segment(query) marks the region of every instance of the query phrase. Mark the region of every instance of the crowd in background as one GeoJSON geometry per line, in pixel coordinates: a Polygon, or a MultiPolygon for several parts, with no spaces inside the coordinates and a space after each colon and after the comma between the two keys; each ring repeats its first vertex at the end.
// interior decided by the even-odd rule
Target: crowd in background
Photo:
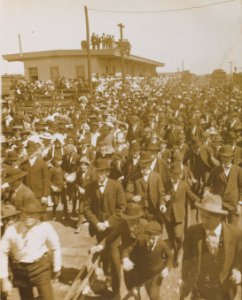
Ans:
{"type": "MultiPolygon", "coordinates": [[[[202,86],[184,85],[179,80],[159,77],[143,78],[127,78],[124,88],[120,79],[113,77],[95,77],[93,81],[95,88],[93,94],[85,93],[84,82],[73,80],[60,80],[56,82],[42,82],[30,83],[26,81],[14,82],[13,87],[15,98],[34,97],[35,93],[50,94],[57,90],[69,89],[77,91],[81,85],[77,102],[67,107],[58,105],[45,111],[39,108],[30,112],[18,112],[13,101],[2,103],[2,134],[1,138],[2,156],[2,204],[11,204],[21,211],[28,201],[35,201],[51,210],[51,219],[62,222],[72,217],[76,218],[76,234],[87,219],[90,225],[90,235],[96,235],[98,244],[110,235],[117,221],[123,213],[127,220],[132,219],[132,209],[136,217],[143,217],[146,223],[146,233],[160,235],[169,242],[170,248],[161,243],[160,248],[165,252],[168,263],[167,268],[176,268],[181,262],[180,255],[185,236],[189,227],[200,222],[198,207],[210,211],[213,206],[215,214],[221,214],[225,222],[238,227],[242,200],[242,128],[241,117],[242,89],[226,84],[214,86],[202,86]],[[212,205],[205,206],[201,199],[206,199],[212,205]],[[25,190],[21,195],[19,186],[25,190]]],[[[151,299],[156,299],[161,283],[154,281],[153,272],[149,269],[146,277],[139,278],[135,284],[129,277],[125,278],[128,290],[144,283],[151,299]],[[148,274],[152,275],[152,284],[147,284],[147,280],[151,280],[148,274]]],[[[112,288],[115,295],[119,295],[120,283],[119,271],[120,263],[116,256],[116,239],[108,250],[112,255],[112,288]]],[[[127,273],[134,268],[131,256],[129,261],[123,259],[123,265],[127,273]]],[[[143,275],[152,261],[147,261],[146,267],[138,269],[143,275]]],[[[207,284],[217,291],[212,278],[207,284]]],[[[144,260],[141,243],[138,250],[144,260]]],[[[99,49],[97,42],[92,41],[93,47],[99,49]]],[[[236,266],[236,270],[241,272],[241,264],[236,266]]],[[[101,40],[103,48],[110,47],[101,40]]],[[[122,238],[123,226],[119,234],[122,238]]],[[[138,259],[136,264],[143,264],[138,259]]],[[[238,263],[238,255],[234,264],[238,263]]],[[[220,281],[219,288],[224,285],[220,281]]],[[[168,275],[163,271],[163,276],[168,275]]]]}

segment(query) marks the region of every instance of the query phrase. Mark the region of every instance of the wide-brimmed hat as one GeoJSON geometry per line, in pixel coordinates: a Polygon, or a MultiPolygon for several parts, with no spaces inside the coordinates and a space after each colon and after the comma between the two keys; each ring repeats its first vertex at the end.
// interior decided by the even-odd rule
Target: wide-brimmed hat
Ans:
{"type": "Polygon", "coordinates": [[[97,160],[94,165],[96,171],[101,171],[108,170],[110,169],[110,165],[108,160],[104,158],[101,158],[97,159],[97,160]]]}
{"type": "Polygon", "coordinates": [[[79,163],[80,161],[80,164],[84,163],[88,165],[90,165],[90,159],[89,161],[88,157],[84,156],[82,158],[81,156],[79,163]]]}
{"type": "Polygon", "coordinates": [[[8,167],[10,168],[7,168],[5,176],[2,181],[5,183],[11,183],[16,181],[26,176],[28,173],[24,171],[17,168],[12,167],[8,167]]]}
{"type": "Polygon", "coordinates": [[[130,202],[130,203],[127,204],[126,207],[125,211],[121,213],[121,217],[125,219],[126,220],[130,220],[137,219],[143,216],[144,214],[144,212],[140,204],[130,202]]]}
{"type": "Polygon", "coordinates": [[[145,151],[141,152],[139,163],[140,167],[146,167],[150,166],[151,162],[153,161],[152,154],[148,151],[145,151]]]}
{"type": "Polygon", "coordinates": [[[196,207],[202,210],[203,210],[216,214],[227,215],[228,213],[228,211],[224,210],[222,207],[222,199],[220,195],[216,195],[211,193],[207,193],[201,201],[197,201],[195,204],[196,207]]]}
{"type": "Polygon", "coordinates": [[[149,223],[145,225],[144,232],[150,234],[161,234],[162,230],[162,228],[161,224],[156,221],[153,221],[149,222],[149,223]]]}
{"type": "Polygon", "coordinates": [[[28,203],[24,206],[21,209],[22,212],[29,214],[41,213],[45,213],[46,212],[46,208],[43,206],[42,206],[40,202],[36,199],[36,201],[31,201],[33,202],[28,203]]]}
{"type": "Polygon", "coordinates": [[[229,145],[225,145],[221,146],[221,147],[219,151],[219,155],[223,157],[232,157],[234,153],[233,154],[233,150],[231,146],[229,145]]]}
{"type": "Polygon", "coordinates": [[[20,214],[20,211],[16,209],[13,205],[9,204],[3,204],[1,207],[1,219],[3,220],[17,215],[20,214]]]}

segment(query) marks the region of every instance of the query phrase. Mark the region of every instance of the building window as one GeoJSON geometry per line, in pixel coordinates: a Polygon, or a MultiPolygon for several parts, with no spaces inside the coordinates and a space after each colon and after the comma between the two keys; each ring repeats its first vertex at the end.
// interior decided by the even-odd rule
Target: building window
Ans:
{"type": "Polygon", "coordinates": [[[78,78],[85,79],[85,69],[84,65],[79,65],[77,66],[76,67],[76,77],[78,78]]]}
{"type": "Polygon", "coordinates": [[[38,80],[38,69],[35,67],[31,68],[29,68],[29,77],[30,81],[34,82],[38,80]]]}
{"type": "Polygon", "coordinates": [[[50,71],[51,79],[52,81],[56,79],[57,76],[58,78],[59,74],[59,67],[53,66],[55,67],[50,67],[50,71]]]}

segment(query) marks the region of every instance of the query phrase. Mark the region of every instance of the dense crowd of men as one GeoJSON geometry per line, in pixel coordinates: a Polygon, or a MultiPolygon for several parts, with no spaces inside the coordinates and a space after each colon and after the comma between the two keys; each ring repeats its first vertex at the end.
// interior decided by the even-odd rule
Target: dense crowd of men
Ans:
{"type": "MultiPolygon", "coordinates": [[[[181,275],[179,283],[179,298],[184,299],[190,292],[193,299],[204,299],[231,300],[235,298],[237,286],[241,284],[242,258],[242,237],[239,224],[242,201],[242,128],[241,117],[242,89],[225,83],[217,86],[202,86],[184,85],[179,80],[159,77],[145,78],[126,78],[125,88],[118,77],[100,77],[95,79],[95,92],[80,96],[77,103],[67,107],[57,106],[45,111],[39,108],[32,112],[18,113],[13,103],[5,101],[2,105],[2,134],[1,138],[2,156],[2,224],[5,229],[0,246],[1,277],[4,292],[9,295],[12,286],[8,270],[9,252],[13,257],[12,271],[15,285],[19,287],[22,300],[33,299],[32,286],[36,286],[42,299],[53,299],[50,283],[52,273],[58,278],[61,268],[60,245],[56,234],[46,219],[45,210],[51,212],[50,219],[62,222],[73,217],[76,221],[75,233],[79,235],[84,222],[88,221],[90,235],[96,237],[97,243],[91,250],[92,254],[99,252],[105,275],[111,275],[111,296],[103,291],[104,299],[120,299],[121,265],[124,271],[124,280],[128,292],[126,298],[140,299],[140,287],[144,286],[149,298],[153,300],[160,299],[163,278],[168,276],[171,269],[181,266],[181,275]],[[5,226],[10,217],[16,217],[20,211],[20,218],[16,223],[5,226]],[[52,254],[52,264],[47,256],[48,248],[52,254]]],[[[43,91],[47,88],[48,84],[42,84],[43,91]]]]}

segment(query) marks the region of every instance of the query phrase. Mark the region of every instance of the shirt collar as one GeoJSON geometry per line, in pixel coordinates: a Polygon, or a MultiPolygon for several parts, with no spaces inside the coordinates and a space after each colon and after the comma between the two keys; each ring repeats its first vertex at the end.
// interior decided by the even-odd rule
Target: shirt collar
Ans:
{"type": "Polygon", "coordinates": [[[98,182],[99,187],[100,186],[102,186],[106,187],[108,180],[108,178],[106,178],[103,183],[98,182]]]}
{"type": "Polygon", "coordinates": [[[206,232],[207,234],[212,233],[213,233],[218,237],[222,236],[221,235],[222,229],[222,225],[220,222],[217,227],[213,230],[206,230],[206,232]]]}
{"type": "Polygon", "coordinates": [[[15,189],[15,193],[17,193],[23,185],[23,183],[22,183],[15,189]]]}

